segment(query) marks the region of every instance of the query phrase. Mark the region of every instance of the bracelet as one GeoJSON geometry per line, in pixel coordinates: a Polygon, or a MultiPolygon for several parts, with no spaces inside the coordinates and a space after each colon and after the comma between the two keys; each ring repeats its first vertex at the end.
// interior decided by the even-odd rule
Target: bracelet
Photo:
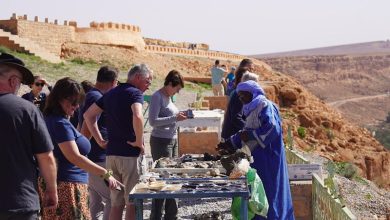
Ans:
{"type": "Polygon", "coordinates": [[[110,179],[108,178],[112,176],[113,176],[113,171],[109,169],[107,169],[106,173],[100,176],[102,178],[106,180],[110,179]]]}

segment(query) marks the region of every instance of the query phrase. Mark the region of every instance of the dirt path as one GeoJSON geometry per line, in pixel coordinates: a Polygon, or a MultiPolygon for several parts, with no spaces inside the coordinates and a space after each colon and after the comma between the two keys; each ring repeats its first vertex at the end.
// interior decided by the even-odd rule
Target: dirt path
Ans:
{"type": "Polygon", "coordinates": [[[390,94],[389,93],[385,93],[383,94],[371,96],[368,96],[352,98],[348,99],[340,100],[332,102],[328,102],[327,104],[334,107],[338,107],[348,102],[356,101],[360,101],[369,99],[382,98],[389,96],[390,96],[390,94]]]}

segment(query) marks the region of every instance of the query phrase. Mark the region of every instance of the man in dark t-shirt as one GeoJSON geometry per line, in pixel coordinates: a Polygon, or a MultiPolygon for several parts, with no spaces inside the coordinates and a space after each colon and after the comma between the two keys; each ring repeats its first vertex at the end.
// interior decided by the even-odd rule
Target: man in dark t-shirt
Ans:
{"type": "Polygon", "coordinates": [[[46,183],[46,189],[44,193],[43,205],[50,207],[55,207],[58,202],[56,180],[56,169],[55,160],[52,152],[53,148],[52,142],[40,111],[30,102],[15,95],[20,87],[21,83],[28,85],[33,82],[33,74],[25,67],[23,62],[10,54],[2,53],[0,55],[0,131],[1,148],[0,159],[0,173],[4,178],[0,183],[0,219],[37,219],[37,214],[40,208],[39,199],[37,189],[37,168],[39,167],[40,173],[46,183]]]}
{"type": "MultiPolygon", "coordinates": [[[[92,219],[98,219],[103,211],[103,220],[108,220],[111,207],[110,190],[99,177],[93,175],[89,175],[88,184],[90,203],[89,203],[92,219]]],[[[97,76],[95,87],[90,90],[86,95],[85,101],[80,110],[81,111],[81,115],[85,113],[89,107],[97,101],[106,93],[117,85],[118,71],[116,68],[104,66],[99,69],[97,76]]],[[[93,137],[92,138],[86,124],[81,116],[79,121],[78,122],[82,124],[81,131],[82,134],[90,139],[91,146],[91,150],[88,155],[88,159],[105,168],[106,154],[106,149],[99,146],[93,137]]],[[[97,121],[98,128],[104,140],[108,140],[107,134],[106,119],[105,112],[102,112],[97,121]]]]}
{"type": "Polygon", "coordinates": [[[125,185],[124,191],[111,191],[111,206],[110,219],[121,219],[124,206],[126,205],[126,219],[135,219],[135,214],[134,205],[129,202],[128,195],[139,180],[139,155],[144,152],[143,137],[143,116],[142,112],[143,96],[143,92],[149,88],[152,80],[152,72],[144,63],[131,68],[128,74],[128,78],[126,83],[121,84],[108,92],[94,104],[90,107],[84,115],[84,119],[91,133],[98,144],[103,147],[107,147],[107,155],[106,162],[107,168],[112,170],[114,177],[125,185]],[[97,125],[97,116],[104,111],[106,118],[106,123],[108,135],[108,141],[102,137],[97,125]]]}

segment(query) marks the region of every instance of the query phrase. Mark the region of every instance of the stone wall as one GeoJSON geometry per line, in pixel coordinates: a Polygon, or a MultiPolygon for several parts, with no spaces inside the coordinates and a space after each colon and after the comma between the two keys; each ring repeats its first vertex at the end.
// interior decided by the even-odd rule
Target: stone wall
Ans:
{"type": "Polygon", "coordinates": [[[142,35],[138,26],[129,25],[125,24],[111,23],[113,22],[103,23],[91,22],[89,28],[76,28],[76,42],[83,43],[92,44],[109,45],[127,47],[134,48],[139,51],[144,50],[145,46],[145,42],[143,40],[142,35]]]}
{"type": "Polygon", "coordinates": [[[23,52],[23,50],[17,45],[11,41],[9,41],[9,39],[5,37],[0,37],[0,45],[5,47],[8,48],[9,48],[16,51],[23,52]]]}
{"type": "Polygon", "coordinates": [[[213,51],[197,50],[180,48],[172,47],[168,47],[152,45],[146,45],[145,49],[148,51],[155,53],[171,54],[182,55],[192,56],[199,57],[206,57],[211,59],[232,60],[241,60],[246,57],[240,55],[222,52],[217,51],[213,51]]]}
{"type": "Polygon", "coordinates": [[[352,220],[357,220],[357,217],[351,213],[351,212],[348,208],[343,206],[338,199],[334,199],[325,185],[322,179],[315,174],[314,173],[312,184],[313,184],[312,191],[313,196],[312,197],[312,201],[313,219],[325,220],[329,219],[352,220]]]}
{"type": "Polygon", "coordinates": [[[64,21],[62,26],[57,20],[50,22],[47,17],[41,23],[36,15],[33,20],[29,21],[27,15],[17,17],[14,13],[9,20],[0,20],[0,28],[4,30],[20,37],[30,39],[56,55],[61,55],[61,48],[64,43],[69,42],[73,42],[85,44],[93,44],[115,46],[134,48],[139,51],[145,50],[155,53],[159,53],[189,56],[202,57],[211,59],[232,60],[241,60],[246,57],[240,55],[216,51],[209,51],[209,46],[206,44],[199,44],[184,42],[174,42],[147,38],[143,38],[140,27],[132,25],[115,23],[111,22],[103,23],[91,22],[89,27],[81,28],[77,26],[77,22],[73,21],[64,21]]]}
{"type": "Polygon", "coordinates": [[[180,42],[176,42],[158,39],[146,38],[144,38],[146,45],[151,45],[168,47],[172,47],[188,49],[206,50],[209,50],[209,45],[202,43],[198,43],[180,42]]]}
{"type": "Polygon", "coordinates": [[[15,19],[11,19],[9,20],[0,20],[0,28],[15,35],[17,35],[17,20],[15,19]]]}
{"type": "Polygon", "coordinates": [[[190,132],[188,131],[184,132],[180,132],[178,136],[179,144],[178,142],[179,148],[179,155],[186,154],[201,154],[206,153],[215,154],[217,153],[216,149],[217,145],[219,142],[218,132],[216,131],[208,130],[205,130],[201,131],[196,131],[190,132]]]}
{"type": "Polygon", "coordinates": [[[312,214],[312,181],[291,181],[290,184],[291,194],[293,203],[294,211],[294,215],[296,220],[309,220],[313,219],[312,214]]]}
{"type": "Polygon", "coordinates": [[[117,46],[121,46],[135,48],[138,50],[144,50],[145,46],[139,27],[133,25],[113,23],[112,22],[104,23],[91,22],[90,27],[84,28],[78,28],[76,21],[64,21],[62,26],[59,24],[57,19],[50,23],[48,18],[44,18],[44,22],[40,22],[38,17],[36,15],[33,21],[29,20],[28,19],[27,15],[21,16],[16,16],[14,13],[9,20],[4,20],[0,21],[0,28],[20,37],[29,39],[37,43],[51,52],[57,55],[61,55],[61,45],[67,42],[71,42],[117,46]]]}
{"type": "Polygon", "coordinates": [[[207,96],[209,97],[204,97],[204,100],[208,100],[209,102],[209,109],[212,110],[217,109],[221,109],[225,111],[227,110],[228,100],[229,102],[228,96],[207,96]]]}
{"type": "Polygon", "coordinates": [[[22,38],[27,38],[35,42],[41,46],[45,48],[56,55],[60,55],[61,51],[61,45],[66,42],[74,41],[75,37],[75,27],[71,26],[59,25],[55,23],[48,23],[48,19],[45,19],[45,22],[41,22],[24,20],[17,20],[17,28],[18,36],[22,38]]]}

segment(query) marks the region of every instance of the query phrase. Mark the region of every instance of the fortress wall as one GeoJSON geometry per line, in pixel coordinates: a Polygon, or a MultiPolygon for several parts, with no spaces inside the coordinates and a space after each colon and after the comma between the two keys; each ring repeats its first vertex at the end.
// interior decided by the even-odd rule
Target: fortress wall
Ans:
{"type": "Polygon", "coordinates": [[[76,28],[76,34],[75,41],[79,43],[97,44],[104,45],[111,45],[118,46],[131,47],[141,51],[145,49],[145,43],[142,37],[139,26],[128,25],[124,24],[118,24],[110,22],[106,23],[102,23],[90,22],[90,28],[76,28]]]}
{"type": "Polygon", "coordinates": [[[61,45],[66,42],[74,41],[75,36],[74,35],[74,27],[72,26],[56,25],[58,24],[38,22],[25,20],[17,20],[17,28],[18,36],[23,38],[27,38],[37,43],[51,52],[57,55],[61,55],[61,45]]]}
{"type": "Polygon", "coordinates": [[[91,22],[90,27],[84,28],[78,28],[76,21],[64,21],[63,25],[59,25],[57,19],[50,23],[48,18],[45,18],[41,23],[36,15],[33,21],[28,20],[27,15],[21,16],[17,16],[14,13],[9,20],[4,20],[0,21],[0,28],[22,38],[26,38],[33,41],[57,55],[61,55],[61,47],[64,42],[72,42],[118,46],[131,47],[140,51],[145,49],[145,43],[142,37],[140,27],[132,25],[113,23],[112,22],[104,23],[91,22]]]}
{"type": "MultiPolygon", "coordinates": [[[[40,22],[38,17],[36,15],[33,21],[28,20],[27,15],[21,16],[17,16],[14,13],[9,20],[4,20],[0,21],[0,28],[22,38],[26,38],[35,42],[44,48],[57,55],[60,55],[61,51],[61,45],[65,42],[74,41],[74,28],[76,27],[66,25],[69,23],[65,21],[65,25],[58,25],[58,21],[49,22],[48,18],[44,18],[44,22],[40,22]]],[[[69,22],[70,25],[76,25],[76,22],[69,22]]]]}
{"type": "Polygon", "coordinates": [[[12,34],[17,35],[17,21],[16,19],[12,19],[10,20],[0,20],[0,28],[8,32],[11,32],[12,34]]]}
{"type": "Polygon", "coordinates": [[[180,48],[189,49],[192,47],[194,47],[194,49],[201,50],[209,50],[209,45],[202,43],[198,43],[180,42],[176,42],[158,39],[146,38],[144,38],[146,45],[162,46],[167,47],[173,47],[180,48]]]}
{"type": "Polygon", "coordinates": [[[148,51],[155,53],[171,54],[178,55],[183,55],[201,57],[205,57],[214,59],[231,60],[241,60],[246,57],[240,55],[222,52],[216,51],[195,50],[171,47],[167,47],[152,45],[146,45],[145,49],[148,51]]]}
{"type": "Polygon", "coordinates": [[[200,57],[215,59],[230,60],[242,60],[244,56],[229,53],[214,51],[209,51],[209,46],[206,44],[196,44],[184,42],[174,42],[147,38],[143,38],[140,27],[132,25],[109,22],[105,23],[91,22],[90,27],[82,28],[77,27],[77,22],[73,21],[64,21],[63,25],[59,25],[57,19],[50,23],[48,18],[44,18],[44,22],[40,22],[36,15],[33,21],[28,20],[27,15],[17,17],[14,13],[9,20],[0,20],[0,28],[22,38],[26,38],[35,42],[56,55],[61,55],[61,47],[66,42],[73,42],[89,44],[95,44],[113,46],[119,46],[133,48],[139,51],[145,50],[155,53],[159,53],[200,57]]]}

